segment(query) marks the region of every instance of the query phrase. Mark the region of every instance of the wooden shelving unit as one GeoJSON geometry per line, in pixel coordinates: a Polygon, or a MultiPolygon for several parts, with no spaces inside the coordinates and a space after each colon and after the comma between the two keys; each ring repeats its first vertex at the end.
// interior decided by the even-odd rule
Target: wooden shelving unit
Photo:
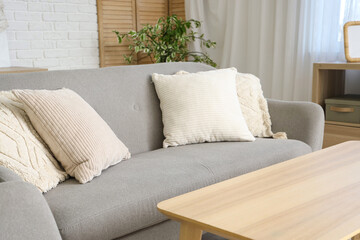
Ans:
{"type": "MultiPolygon", "coordinates": [[[[336,63],[314,63],[313,68],[313,78],[312,97],[312,101],[321,105],[325,110],[325,99],[327,98],[340,96],[344,95],[345,91],[345,76],[346,70],[360,70],[360,63],[349,63],[340,62],[336,63]]],[[[323,147],[327,147],[343,142],[351,140],[360,140],[360,124],[346,123],[342,122],[326,121],[325,126],[324,142],[323,147]]]]}

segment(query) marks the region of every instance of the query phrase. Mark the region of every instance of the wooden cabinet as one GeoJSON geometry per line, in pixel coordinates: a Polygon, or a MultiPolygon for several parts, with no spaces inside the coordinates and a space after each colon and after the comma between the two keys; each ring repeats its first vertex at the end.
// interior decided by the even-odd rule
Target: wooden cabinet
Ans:
{"type": "Polygon", "coordinates": [[[346,141],[355,140],[360,140],[360,127],[355,125],[351,125],[351,124],[347,125],[344,123],[335,122],[327,121],[325,125],[324,147],[324,148],[330,146],[338,144],[346,141]]]}
{"type": "MultiPolygon", "coordinates": [[[[116,30],[121,33],[125,33],[131,30],[140,30],[144,24],[155,24],[159,17],[175,14],[185,19],[185,13],[184,0],[97,0],[99,34],[100,67],[114,66],[127,64],[124,60],[123,55],[131,52],[126,43],[119,45],[116,35],[113,31],[116,30]]],[[[137,63],[142,64],[151,63],[150,58],[145,58],[139,53],[137,63]]]]}
{"type": "MultiPolygon", "coordinates": [[[[340,96],[344,95],[345,89],[345,76],[346,70],[360,70],[360,63],[314,63],[313,68],[313,74],[312,101],[321,105],[325,110],[325,99],[327,98],[340,96]]],[[[324,143],[323,146],[324,148],[343,142],[351,140],[360,140],[360,124],[346,123],[342,122],[326,121],[325,124],[324,143]]]]}

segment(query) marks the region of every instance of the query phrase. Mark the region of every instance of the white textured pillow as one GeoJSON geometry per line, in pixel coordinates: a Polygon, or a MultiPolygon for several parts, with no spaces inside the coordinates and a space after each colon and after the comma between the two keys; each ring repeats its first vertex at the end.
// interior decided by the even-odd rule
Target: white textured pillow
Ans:
{"type": "Polygon", "coordinates": [[[16,97],[13,93],[4,91],[5,92],[0,92],[0,165],[9,168],[20,176],[23,180],[33,184],[41,191],[45,192],[57,186],[58,183],[65,180],[68,176],[52,155],[46,145],[37,133],[30,122],[30,121],[24,110],[24,106],[16,97]]]}
{"type": "Polygon", "coordinates": [[[236,71],[229,69],[213,70],[208,73],[193,73],[181,75],[165,75],[153,73],[152,77],[160,102],[164,127],[165,140],[162,147],[175,146],[195,143],[224,141],[254,141],[255,139],[250,132],[242,115],[240,106],[237,98],[235,80],[236,71]]]}
{"type": "MultiPolygon", "coordinates": [[[[282,132],[278,133],[274,135],[271,129],[271,125],[272,125],[267,103],[262,90],[260,80],[255,76],[251,74],[237,73],[236,76],[236,88],[237,92],[238,100],[240,104],[244,119],[245,119],[248,127],[253,136],[258,137],[267,137],[282,138],[286,138],[286,134],[282,132]]],[[[179,75],[184,74],[189,74],[185,71],[180,71],[175,74],[179,75]]],[[[213,71],[197,72],[204,74],[217,70],[211,70],[213,71]]],[[[235,71],[235,68],[230,68],[235,71]]]]}
{"type": "Polygon", "coordinates": [[[55,156],[70,176],[74,176],[80,183],[85,183],[93,179],[93,177],[100,175],[102,170],[121,161],[130,157],[129,149],[118,139],[114,133],[102,118],[97,114],[95,110],[76,93],[68,89],[62,89],[53,91],[45,90],[13,90],[14,94],[25,104],[25,109],[34,127],[49,146],[55,156]]]}

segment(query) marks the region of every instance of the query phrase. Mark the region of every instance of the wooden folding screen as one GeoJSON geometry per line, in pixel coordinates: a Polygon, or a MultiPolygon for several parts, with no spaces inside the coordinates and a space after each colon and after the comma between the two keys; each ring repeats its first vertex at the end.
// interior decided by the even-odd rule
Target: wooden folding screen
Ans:
{"type": "MultiPolygon", "coordinates": [[[[124,61],[123,54],[130,54],[127,43],[119,45],[115,33],[112,32],[116,30],[123,33],[133,30],[140,30],[144,24],[156,24],[157,19],[168,14],[176,14],[185,20],[184,0],[97,0],[99,34],[100,65],[101,67],[114,66],[128,64],[124,61]]],[[[139,64],[151,63],[151,59],[145,58],[140,54],[138,57],[139,61],[135,60],[139,64]]]]}
{"type": "Polygon", "coordinates": [[[123,54],[127,54],[131,51],[128,49],[128,45],[119,45],[115,33],[112,31],[117,30],[121,32],[126,32],[136,28],[136,11],[135,0],[97,0],[98,16],[99,43],[100,59],[100,67],[121,65],[125,64],[124,58],[122,56],[123,54]]]}
{"type": "Polygon", "coordinates": [[[184,0],[170,0],[169,3],[169,15],[175,14],[183,19],[185,19],[185,11],[184,0]]]}
{"type": "MultiPolygon", "coordinates": [[[[136,13],[137,19],[136,17],[137,23],[137,30],[139,30],[144,26],[142,25],[151,24],[156,24],[157,21],[160,17],[169,15],[168,14],[168,0],[137,0],[136,3],[137,9],[136,13]]],[[[152,63],[151,59],[145,54],[141,53],[138,54],[138,59],[137,63],[140,64],[152,63]]]]}

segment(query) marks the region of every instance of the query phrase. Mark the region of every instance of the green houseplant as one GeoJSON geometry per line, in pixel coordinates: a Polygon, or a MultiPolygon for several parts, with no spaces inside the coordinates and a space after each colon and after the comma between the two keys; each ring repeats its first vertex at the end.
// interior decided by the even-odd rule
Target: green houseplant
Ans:
{"type": "Polygon", "coordinates": [[[125,60],[129,63],[134,62],[134,55],[140,52],[144,53],[143,57],[149,57],[153,63],[168,62],[187,61],[202,62],[215,67],[216,63],[210,58],[206,52],[190,51],[187,46],[191,42],[198,40],[203,48],[214,48],[217,44],[210,40],[205,39],[204,34],[200,34],[194,30],[201,26],[201,22],[193,19],[187,21],[183,20],[175,15],[171,15],[173,16],[161,17],[155,25],[145,25],[140,31],[132,31],[122,34],[117,31],[114,31],[120,44],[122,43],[124,39],[129,40],[129,48],[132,52],[128,55],[124,55],[125,60]]]}

